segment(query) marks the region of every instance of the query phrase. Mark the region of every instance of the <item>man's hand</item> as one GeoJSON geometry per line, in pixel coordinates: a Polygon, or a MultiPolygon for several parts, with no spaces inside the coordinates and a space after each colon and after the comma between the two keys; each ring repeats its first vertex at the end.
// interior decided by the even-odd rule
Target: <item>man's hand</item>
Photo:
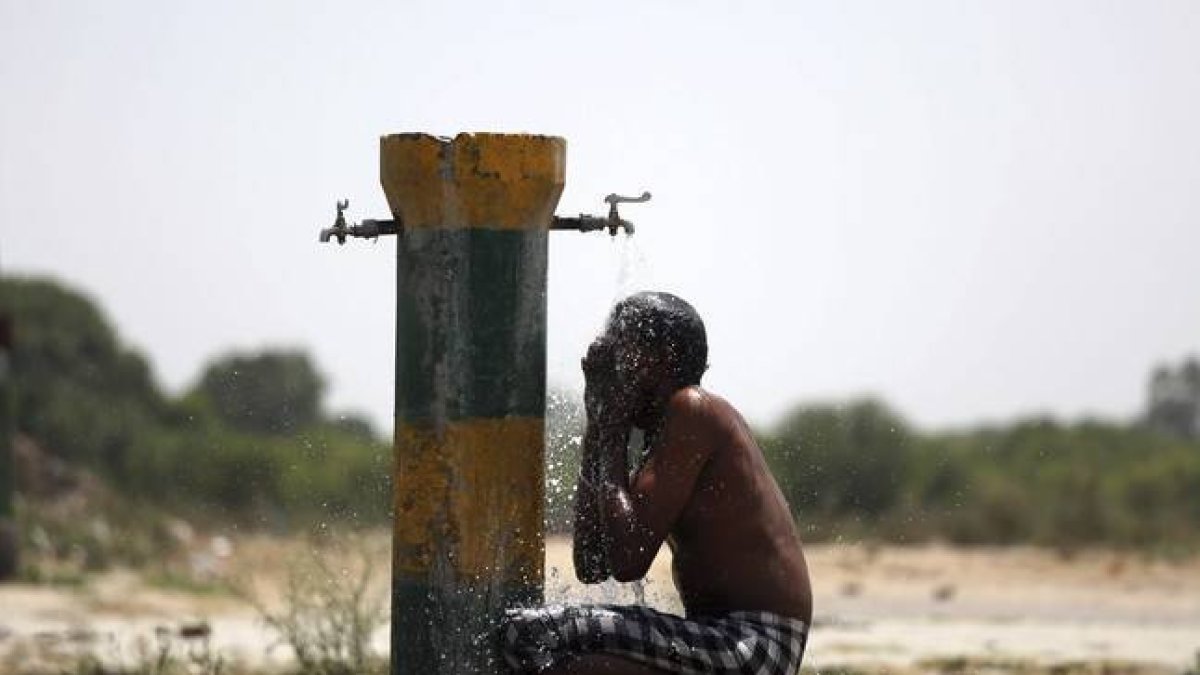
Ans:
{"type": "Polygon", "coordinates": [[[632,411],[617,381],[613,344],[602,337],[594,341],[589,347],[587,355],[582,359],[581,363],[585,378],[585,407],[590,421],[597,422],[605,426],[621,426],[629,424],[632,411]]]}
{"type": "Polygon", "coordinates": [[[587,417],[579,482],[575,496],[575,519],[573,553],[577,577],[584,583],[596,583],[611,577],[607,528],[601,509],[601,500],[612,487],[609,483],[613,475],[625,476],[625,450],[630,422],[624,421],[627,416],[620,412],[619,400],[620,388],[617,380],[613,345],[602,336],[592,343],[581,362],[586,381],[585,402],[587,417]]]}

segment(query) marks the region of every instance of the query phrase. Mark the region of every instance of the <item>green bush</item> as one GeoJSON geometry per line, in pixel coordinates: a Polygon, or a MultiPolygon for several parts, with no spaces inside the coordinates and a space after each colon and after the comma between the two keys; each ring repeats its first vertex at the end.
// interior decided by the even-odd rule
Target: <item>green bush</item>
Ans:
{"type": "Polygon", "coordinates": [[[235,351],[213,358],[196,385],[177,401],[162,396],[145,359],[122,344],[100,310],[89,298],[48,279],[2,278],[0,288],[4,309],[13,316],[16,336],[13,363],[18,429],[56,456],[99,473],[130,501],[149,500],[176,510],[285,528],[297,520],[339,518],[374,523],[385,521],[390,511],[390,449],[360,417],[327,414],[322,408],[323,380],[306,355],[294,350],[235,351]]]}
{"type": "Polygon", "coordinates": [[[910,459],[912,444],[907,425],[896,415],[879,402],[864,399],[844,406],[825,405],[807,406],[795,409],[763,439],[764,450],[794,509],[821,517],[841,518],[850,517],[873,519],[899,504],[912,466],[910,459]]]}
{"type": "Polygon", "coordinates": [[[149,365],[141,355],[121,345],[115,333],[99,309],[88,297],[49,280],[17,277],[0,277],[0,302],[13,321],[12,383],[16,391],[17,429],[54,449],[59,456],[104,470],[107,475],[118,477],[129,467],[126,452],[132,439],[143,429],[155,423],[166,404],[154,381],[149,365]]]}
{"type": "Polygon", "coordinates": [[[782,424],[761,435],[761,443],[792,506],[810,538],[827,538],[847,534],[907,541],[939,538],[961,543],[1030,543],[1067,549],[1100,544],[1145,547],[1163,545],[1196,547],[1200,540],[1200,443],[1127,425],[1085,420],[1070,425],[1043,418],[1026,419],[1003,427],[982,428],[967,432],[915,434],[883,407],[860,402],[844,406],[825,405],[795,409],[782,424]]]}

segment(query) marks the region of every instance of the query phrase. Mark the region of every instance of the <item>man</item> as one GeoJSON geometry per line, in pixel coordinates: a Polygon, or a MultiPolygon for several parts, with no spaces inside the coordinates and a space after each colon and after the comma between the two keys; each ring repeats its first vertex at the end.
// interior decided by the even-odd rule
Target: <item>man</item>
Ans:
{"type": "Polygon", "coordinates": [[[668,293],[639,293],[620,302],[583,360],[587,425],[575,502],[574,558],[577,577],[584,583],[642,579],[664,540],[673,551],[673,578],[686,611],[686,619],[642,607],[587,605],[511,610],[501,635],[505,660],[517,671],[586,674],[719,673],[792,674],[798,670],[812,613],[811,591],[805,561],[791,513],[745,421],[729,403],[698,386],[707,365],[707,340],[703,323],[690,304],[668,293]],[[626,445],[633,427],[643,429],[646,447],[642,463],[631,476],[626,445]]]}

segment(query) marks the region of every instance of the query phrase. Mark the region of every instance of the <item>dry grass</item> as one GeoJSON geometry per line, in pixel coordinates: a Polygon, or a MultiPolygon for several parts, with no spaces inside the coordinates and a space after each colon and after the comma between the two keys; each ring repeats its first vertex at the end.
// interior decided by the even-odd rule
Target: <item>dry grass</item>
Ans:
{"type": "Polygon", "coordinates": [[[388,597],[381,570],[387,570],[386,551],[377,541],[362,536],[346,536],[323,542],[320,547],[310,546],[306,554],[287,562],[279,597],[275,602],[268,601],[249,584],[235,585],[239,596],[255,607],[263,623],[292,654],[297,675],[367,675],[386,672],[386,658],[376,653],[371,645],[373,637],[388,621],[388,597]]]}

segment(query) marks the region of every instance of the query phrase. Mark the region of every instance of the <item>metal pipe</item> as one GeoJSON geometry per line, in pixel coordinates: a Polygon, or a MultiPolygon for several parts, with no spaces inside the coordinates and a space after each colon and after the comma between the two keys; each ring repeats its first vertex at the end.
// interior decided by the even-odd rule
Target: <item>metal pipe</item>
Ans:
{"type": "Polygon", "coordinates": [[[583,214],[576,217],[554,217],[550,229],[555,231],[568,230],[586,232],[608,229],[611,235],[615,236],[619,228],[623,230],[629,235],[633,235],[635,229],[632,223],[623,219],[602,218],[583,214]]]}
{"type": "Polygon", "coordinates": [[[583,214],[581,214],[577,217],[561,217],[557,216],[553,218],[550,229],[557,231],[566,230],[586,232],[601,230],[607,227],[608,223],[607,219],[583,214]]]}
{"type": "Polygon", "coordinates": [[[347,225],[339,212],[339,222],[332,227],[319,230],[319,242],[326,243],[335,237],[339,244],[344,244],[347,237],[366,238],[373,239],[383,235],[393,235],[398,234],[401,228],[398,222],[394,220],[377,220],[367,219],[356,225],[347,225]]]}

